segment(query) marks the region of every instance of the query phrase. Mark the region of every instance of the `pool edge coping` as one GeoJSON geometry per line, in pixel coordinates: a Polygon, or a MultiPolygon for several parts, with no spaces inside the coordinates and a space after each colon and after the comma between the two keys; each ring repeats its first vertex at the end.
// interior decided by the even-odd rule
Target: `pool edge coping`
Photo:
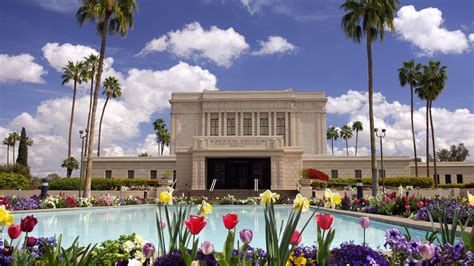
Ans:
{"type": "Polygon", "coordinates": [[[38,213],[57,212],[85,210],[90,210],[111,209],[130,208],[137,207],[141,207],[148,206],[146,207],[155,206],[157,205],[153,204],[138,204],[137,205],[133,205],[111,206],[99,206],[85,207],[63,208],[53,208],[41,209],[25,210],[9,211],[14,215],[18,214],[33,213],[31,214],[38,213]]]}

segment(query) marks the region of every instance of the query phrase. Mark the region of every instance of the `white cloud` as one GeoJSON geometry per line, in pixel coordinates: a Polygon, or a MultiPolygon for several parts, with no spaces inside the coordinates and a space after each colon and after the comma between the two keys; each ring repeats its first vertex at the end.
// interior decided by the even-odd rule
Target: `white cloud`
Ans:
{"type": "MultiPolygon", "coordinates": [[[[125,155],[136,156],[141,149],[149,150],[152,143],[148,139],[143,143],[137,144],[130,142],[140,136],[140,127],[142,123],[151,123],[152,116],[169,107],[168,101],[172,92],[181,91],[201,91],[205,89],[216,89],[217,78],[207,70],[180,61],[178,64],[168,69],[161,70],[141,69],[134,68],[125,73],[118,72],[122,89],[122,97],[116,100],[109,101],[104,118],[101,144],[104,156],[114,156],[125,155]]],[[[63,169],[59,167],[66,154],[67,144],[67,135],[70,115],[71,97],[64,97],[51,99],[41,102],[34,113],[22,113],[10,121],[7,129],[0,127],[0,137],[13,129],[19,132],[22,126],[26,126],[27,132],[34,139],[34,144],[30,149],[30,162],[33,174],[43,176],[53,172],[63,173],[63,169]]],[[[89,102],[89,97],[87,95],[76,98],[76,109],[73,128],[73,155],[79,159],[81,145],[78,131],[86,126],[89,102]]],[[[80,59],[91,51],[89,47],[85,46],[65,44],[59,45],[46,45],[56,52],[45,57],[52,66],[56,65],[60,69],[61,62],[66,62],[71,59],[67,57],[68,51],[77,51],[74,56],[80,59]]],[[[96,123],[96,129],[105,99],[101,98],[98,103],[96,123]]],[[[113,61],[111,57],[109,71],[113,71],[113,61]]],[[[5,147],[1,147],[1,152],[6,153],[5,147]]]]}
{"type": "Polygon", "coordinates": [[[263,7],[268,6],[271,4],[271,1],[267,0],[241,0],[241,2],[251,15],[252,15],[259,12],[263,7]]]}
{"type": "Polygon", "coordinates": [[[69,60],[75,62],[84,60],[84,56],[85,57],[92,54],[98,55],[98,52],[94,49],[90,47],[82,45],[75,45],[68,43],[61,44],[57,43],[46,43],[42,48],[43,55],[51,67],[52,67],[59,72],[62,72],[62,68],[65,67],[69,60]]]}
{"type": "Polygon", "coordinates": [[[470,42],[474,42],[474,33],[470,33],[472,34],[469,34],[469,40],[470,42]]]}
{"type": "MultiPolygon", "coordinates": [[[[410,114],[410,106],[396,101],[390,102],[380,93],[374,93],[374,114],[375,126],[379,128],[387,128],[387,134],[384,140],[384,154],[391,155],[398,155],[413,156],[412,148],[410,114]]],[[[470,133],[474,131],[474,114],[467,109],[448,110],[444,108],[439,108],[435,107],[432,109],[434,122],[436,142],[436,149],[446,148],[454,144],[464,143],[469,150],[474,150],[474,140],[470,133]]],[[[350,90],[346,93],[337,97],[328,97],[327,110],[329,116],[348,116],[349,121],[354,121],[358,120],[362,122],[364,126],[364,130],[359,133],[359,153],[366,156],[370,143],[368,113],[368,98],[367,93],[350,90]]],[[[418,155],[420,157],[425,156],[425,113],[426,107],[415,109],[414,113],[415,131],[418,155]]],[[[341,149],[346,144],[338,140],[338,148],[341,149]]],[[[355,145],[355,135],[350,143],[351,147],[355,145]]]]}
{"type": "Polygon", "coordinates": [[[469,46],[468,37],[460,30],[451,31],[443,27],[443,22],[442,13],[440,9],[430,7],[417,11],[414,6],[408,5],[400,8],[394,21],[395,26],[401,39],[408,41],[418,48],[420,55],[426,55],[430,56],[436,53],[451,54],[459,54],[469,50],[469,46]]]}
{"type": "Polygon", "coordinates": [[[79,5],[79,0],[34,0],[34,3],[38,4],[41,7],[47,10],[63,13],[65,13],[73,11],[77,9],[79,5]]]}
{"type": "Polygon", "coordinates": [[[12,55],[4,54],[0,54],[0,82],[16,82],[39,83],[44,83],[42,76],[47,73],[42,66],[34,62],[34,57],[29,54],[12,55]]]}
{"type": "Polygon", "coordinates": [[[138,55],[145,55],[154,52],[161,52],[166,50],[175,55],[182,58],[204,58],[210,60],[220,66],[226,67],[230,67],[235,59],[241,56],[249,47],[245,40],[245,37],[238,33],[233,28],[223,29],[213,26],[208,30],[203,29],[199,22],[194,22],[186,25],[183,29],[170,32],[159,38],[148,42],[138,55]]]}
{"type": "Polygon", "coordinates": [[[258,55],[269,55],[277,53],[285,54],[286,53],[291,53],[295,51],[296,51],[297,47],[289,42],[284,38],[279,36],[269,36],[267,41],[259,41],[260,46],[259,50],[254,52],[253,54],[258,55]]]}

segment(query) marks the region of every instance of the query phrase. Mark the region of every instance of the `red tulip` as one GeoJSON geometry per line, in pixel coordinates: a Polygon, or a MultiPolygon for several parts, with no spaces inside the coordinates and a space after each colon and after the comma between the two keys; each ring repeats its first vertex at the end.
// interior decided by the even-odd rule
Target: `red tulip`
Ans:
{"type": "Polygon", "coordinates": [[[27,233],[32,231],[37,223],[37,219],[32,215],[30,216],[26,216],[25,218],[21,219],[21,224],[20,222],[21,229],[23,232],[27,232],[27,233]]]}
{"type": "Polygon", "coordinates": [[[405,208],[406,210],[410,210],[411,209],[410,205],[406,205],[405,208]]]}
{"type": "Polygon", "coordinates": [[[356,204],[360,204],[360,199],[356,199],[355,203],[356,201],[356,204]]]}
{"type": "Polygon", "coordinates": [[[200,233],[202,229],[206,226],[207,222],[204,221],[204,217],[202,216],[190,215],[189,219],[184,221],[185,226],[187,227],[191,234],[196,235],[200,233]]]}
{"type": "Polygon", "coordinates": [[[13,254],[13,247],[11,246],[5,246],[3,249],[3,255],[5,256],[9,256],[13,254]]]}
{"type": "Polygon", "coordinates": [[[20,225],[10,225],[8,229],[8,234],[9,236],[12,240],[17,238],[21,235],[22,231],[20,225]]]}
{"type": "Polygon", "coordinates": [[[295,230],[291,238],[290,243],[291,245],[295,246],[299,245],[302,241],[302,237],[301,233],[297,230],[295,230]]]}
{"type": "Polygon", "coordinates": [[[331,215],[327,213],[325,214],[320,214],[316,215],[316,221],[318,225],[319,225],[322,230],[327,230],[331,227],[334,217],[331,215]]]}
{"type": "Polygon", "coordinates": [[[223,216],[223,220],[225,227],[229,230],[233,229],[239,222],[237,214],[231,213],[232,214],[227,214],[223,216]]]}
{"type": "Polygon", "coordinates": [[[417,201],[417,205],[419,208],[423,208],[424,206],[424,202],[423,201],[419,201],[418,203],[417,201]]]}
{"type": "Polygon", "coordinates": [[[34,247],[37,242],[37,238],[33,237],[26,237],[26,245],[29,247],[34,247]]]}

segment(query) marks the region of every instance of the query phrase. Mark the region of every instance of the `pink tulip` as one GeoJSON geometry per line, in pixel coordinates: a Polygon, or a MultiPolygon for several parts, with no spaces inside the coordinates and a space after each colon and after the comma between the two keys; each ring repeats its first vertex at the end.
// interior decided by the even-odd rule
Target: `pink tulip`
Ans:
{"type": "Polygon", "coordinates": [[[159,221],[159,225],[161,230],[162,230],[167,226],[166,222],[163,221],[159,221]]]}
{"type": "Polygon", "coordinates": [[[240,238],[243,243],[248,245],[252,240],[253,238],[253,232],[249,229],[244,229],[240,231],[240,238]]]}
{"type": "Polygon", "coordinates": [[[435,247],[432,245],[427,241],[425,243],[419,246],[418,247],[418,251],[421,257],[426,260],[429,260],[433,258],[435,254],[435,247]]]}
{"type": "Polygon", "coordinates": [[[214,246],[211,242],[207,241],[204,241],[201,245],[201,250],[204,255],[209,255],[213,253],[214,251],[214,246]]]}
{"type": "Polygon", "coordinates": [[[360,216],[359,222],[363,229],[367,229],[369,227],[370,223],[371,222],[369,217],[365,216],[361,217],[360,216]]]}

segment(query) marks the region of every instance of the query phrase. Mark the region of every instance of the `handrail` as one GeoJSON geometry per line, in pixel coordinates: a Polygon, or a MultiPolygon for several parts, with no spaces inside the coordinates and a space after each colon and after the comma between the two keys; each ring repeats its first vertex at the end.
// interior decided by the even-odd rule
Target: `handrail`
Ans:
{"type": "Polygon", "coordinates": [[[209,191],[212,192],[213,192],[217,181],[217,179],[213,179],[211,186],[209,191]]]}
{"type": "Polygon", "coordinates": [[[257,191],[258,193],[259,187],[259,180],[258,179],[254,179],[254,191],[257,191]]]}
{"type": "Polygon", "coordinates": [[[175,179],[171,185],[171,188],[175,188],[174,187],[177,181],[177,179],[175,179]]]}

